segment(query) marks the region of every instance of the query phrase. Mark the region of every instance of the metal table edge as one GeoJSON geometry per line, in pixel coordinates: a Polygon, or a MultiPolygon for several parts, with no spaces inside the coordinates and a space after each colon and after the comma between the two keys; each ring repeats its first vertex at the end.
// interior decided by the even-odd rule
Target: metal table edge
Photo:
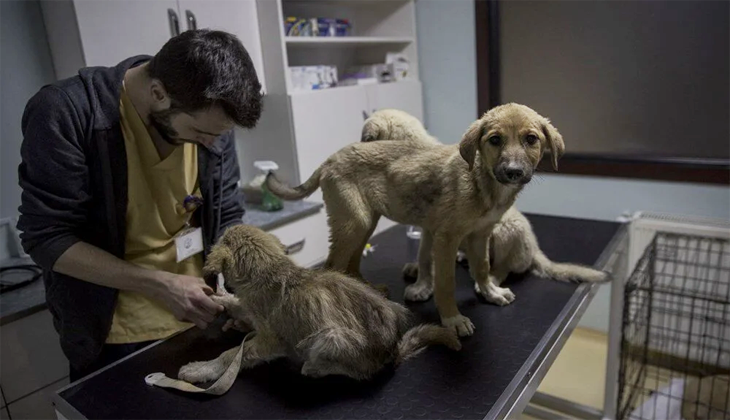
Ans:
{"type": "Polygon", "coordinates": [[[56,409],[65,417],[70,420],[74,419],[85,419],[87,418],[61,396],[61,393],[82,383],[120,364],[133,357],[154,347],[175,337],[180,334],[183,334],[196,326],[190,326],[164,339],[158,340],[98,370],[76,381],[70,383],[56,391],[53,395],[52,401],[56,409]]]}
{"type": "MultiPolygon", "coordinates": [[[[539,385],[589,305],[602,283],[583,283],[576,290],[564,308],[505,390],[484,419],[504,419],[513,418],[523,411],[536,391],[539,385]]],[[[621,225],[602,252],[593,267],[603,269],[611,265],[611,257],[619,247],[621,242],[628,234],[627,222],[619,222],[621,225]]]]}

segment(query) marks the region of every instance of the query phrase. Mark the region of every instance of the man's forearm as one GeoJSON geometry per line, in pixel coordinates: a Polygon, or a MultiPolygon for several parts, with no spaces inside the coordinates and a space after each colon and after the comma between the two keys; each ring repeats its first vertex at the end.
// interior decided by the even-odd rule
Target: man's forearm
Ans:
{"type": "Polygon", "coordinates": [[[57,272],[77,278],[95,284],[123,290],[137,292],[153,297],[163,293],[167,286],[166,272],[151,270],[136,266],[121,259],[99,248],[84,242],[78,242],[65,251],[58,259],[54,265],[53,270],[57,272]]]}

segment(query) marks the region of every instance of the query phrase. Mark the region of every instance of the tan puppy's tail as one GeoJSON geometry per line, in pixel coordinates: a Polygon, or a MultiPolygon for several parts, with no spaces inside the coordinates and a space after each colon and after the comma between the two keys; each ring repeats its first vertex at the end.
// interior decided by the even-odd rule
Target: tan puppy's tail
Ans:
{"type": "Polygon", "coordinates": [[[321,172],[321,167],[318,167],[308,180],[299,186],[293,188],[283,183],[277,179],[275,175],[271,172],[267,175],[265,183],[267,187],[273,194],[282,199],[287,200],[300,200],[310,195],[319,188],[321,172]]]}
{"type": "Polygon", "coordinates": [[[398,365],[407,360],[420,354],[427,346],[438,344],[444,345],[453,350],[457,351],[461,349],[461,344],[455,331],[449,328],[431,324],[423,324],[409,329],[403,336],[399,342],[397,347],[398,353],[395,363],[398,365]]]}
{"type": "Polygon", "coordinates": [[[559,281],[572,282],[587,282],[596,283],[609,281],[610,277],[608,273],[591,268],[575,264],[565,263],[557,263],[550,260],[545,256],[543,252],[538,250],[534,255],[532,271],[535,275],[552,278],[559,281]]]}

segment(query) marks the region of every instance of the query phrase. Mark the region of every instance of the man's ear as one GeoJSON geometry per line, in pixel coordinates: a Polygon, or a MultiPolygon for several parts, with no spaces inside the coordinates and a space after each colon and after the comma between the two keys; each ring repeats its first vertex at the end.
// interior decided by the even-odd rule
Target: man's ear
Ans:
{"type": "Polygon", "coordinates": [[[564,142],[562,136],[554,126],[550,122],[548,119],[544,119],[542,126],[545,137],[551,152],[552,165],[554,170],[558,171],[558,161],[562,156],[564,154],[565,148],[564,142]]]}
{"type": "Polygon", "coordinates": [[[460,155],[468,164],[470,170],[473,168],[480,140],[483,133],[483,121],[480,119],[472,123],[466,131],[463,136],[459,146],[460,155]]]}
{"type": "Polygon", "coordinates": [[[169,96],[163,84],[159,80],[155,79],[151,83],[149,88],[149,92],[151,101],[151,105],[152,111],[157,112],[164,111],[170,108],[172,104],[169,96]]]}

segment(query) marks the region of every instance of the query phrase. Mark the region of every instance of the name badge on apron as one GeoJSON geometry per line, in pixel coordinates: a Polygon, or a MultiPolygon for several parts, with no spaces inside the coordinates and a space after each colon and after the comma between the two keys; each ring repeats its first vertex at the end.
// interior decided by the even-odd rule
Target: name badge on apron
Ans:
{"type": "MultiPolygon", "coordinates": [[[[189,227],[178,234],[175,240],[177,255],[177,261],[178,263],[190,257],[203,251],[204,247],[203,243],[202,230],[200,227],[193,228],[189,227]]],[[[188,195],[182,203],[177,205],[178,214],[192,214],[202,203],[202,198],[195,195],[188,195]]]]}
{"type": "Polygon", "coordinates": [[[177,253],[177,261],[178,263],[198,253],[202,252],[204,247],[203,244],[202,229],[198,227],[199,228],[191,228],[182,232],[176,237],[175,241],[177,253]]]}

